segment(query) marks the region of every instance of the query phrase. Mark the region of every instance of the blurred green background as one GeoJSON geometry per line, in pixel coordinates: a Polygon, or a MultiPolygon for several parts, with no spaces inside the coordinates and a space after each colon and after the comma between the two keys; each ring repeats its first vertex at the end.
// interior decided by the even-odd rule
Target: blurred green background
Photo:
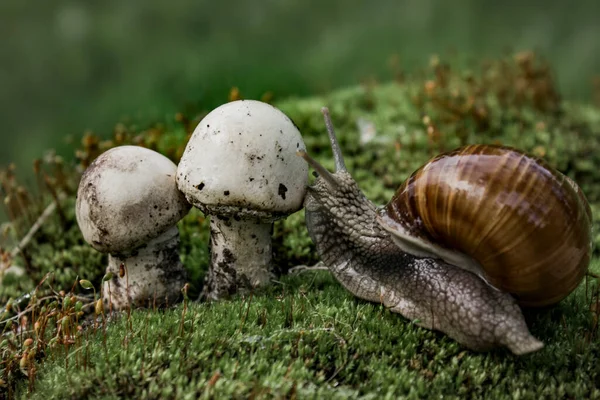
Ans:
{"type": "Polygon", "coordinates": [[[107,137],[116,121],[124,117],[140,120],[162,119],[187,106],[213,107],[227,100],[228,89],[236,85],[246,98],[256,98],[270,90],[278,98],[322,92],[375,77],[384,80],[392,78],[390,61],[395,55],[402,70],[409,72],[426,65],[431,54],[451,55],[461,62],[475,62],[483,57],[497,57],[507,51],[536,49],[554,65],[562,93],[568,98],[589,101],[592,95],[592,78],[600,72],[600,2],[596,0],[568,1],[478,1],[472,0],[366,1],[352,0],[318,1],[310,0],[210,1],[108,0],[102,2],[1,0],[0,6],[0,109],[2,114],[0,166],[15,162],[20,169],[29,169],[32,159],[41,155],[44,149],[55,148],[61,153],[68,154],[67,136],[77,139],[87,128],[107,137]]]}

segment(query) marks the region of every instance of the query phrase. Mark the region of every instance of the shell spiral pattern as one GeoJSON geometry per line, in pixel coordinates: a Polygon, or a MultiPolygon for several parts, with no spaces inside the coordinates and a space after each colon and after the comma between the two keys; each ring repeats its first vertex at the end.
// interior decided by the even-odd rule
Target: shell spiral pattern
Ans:
{"type": "Polygon", "coordinates": [[[591,210],[580,188],[570,179],[541,161],[515,149],[491,145],[471,145],[437,156],[414,173],[405,181],[382,211],[388,217],[400,224],[407,234],[421,241],[464,254],[476,261],[482,268],[481,276],[498,289],[511,293],[523,306],[543,306],[555,303],[565,297],[579,284],[586,272],[591,254],[591,210]]]}

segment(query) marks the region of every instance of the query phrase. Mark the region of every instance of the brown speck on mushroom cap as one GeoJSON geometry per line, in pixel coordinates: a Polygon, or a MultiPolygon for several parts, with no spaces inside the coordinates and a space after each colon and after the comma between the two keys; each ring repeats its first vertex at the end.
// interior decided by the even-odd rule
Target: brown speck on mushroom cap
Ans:
{"type": "Polygon", "coordinates": [[[285,200],[287,189],[287,187],[285,185],[281,184],[279,184],[278,192],[279,196],[280,196],[285,200]]]}

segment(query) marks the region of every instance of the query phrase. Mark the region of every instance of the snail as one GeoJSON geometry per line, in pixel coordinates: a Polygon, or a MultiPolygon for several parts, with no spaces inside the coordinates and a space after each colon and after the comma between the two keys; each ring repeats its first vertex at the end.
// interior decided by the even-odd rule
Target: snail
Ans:
{"type": "Polygon", "coordinates": [[[297,153],[315,170],[317,178],[308,189],[304,204],[307,229],[322,261],[344,287],[360,299],[379,303],[426,328],[440,331],[472,350],[485,351],[497,347],[506,347],[517,356],[542,349],[543,343],[530,333],[520,306],[547,306],[556,303],[573,291],[585,276],[591,255],[591,211],[584,195],[575,182],[542,161],[513,148],[493,145],[470,145],[436,156],[411,175],[400,187],[387,205],[378,207],[367,199],[347,170],[327,108],[322,108],[333,152],[336,170],[332,174],[303,151],[297,153]]]}

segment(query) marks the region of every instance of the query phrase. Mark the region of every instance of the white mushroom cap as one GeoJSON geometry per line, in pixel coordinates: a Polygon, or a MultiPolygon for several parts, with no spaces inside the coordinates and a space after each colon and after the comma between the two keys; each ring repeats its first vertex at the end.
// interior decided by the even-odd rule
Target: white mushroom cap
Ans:
{"type": "Polygon", "coordinates": [[[188,212],[191,207],[175,184],[176,164],[161,154],[146,148],[135,146],[120,146],[109,150],[100,155],[84,172],[79,185],[76,206],[76,217],[84,239],[98,251],[112,253],[127,252],[157,237],[172,227],[188,212]]]}
{"type": "Polygon", "coordinates": [[[188,143],[177,170],[177,183],[180,190],[185,194],[188,201],[208,214],[243,216],[248,215],[260,217],[264,222],[291,214],[301,208],[308,181],[308,168],[306,162],[295,155],[298,150],[305,150],[305,146],[299,131],[292,121],[281,111],[266,103],[250,100],[241,100],[225,104],[213,110],[199,123],[188,143]]]}

